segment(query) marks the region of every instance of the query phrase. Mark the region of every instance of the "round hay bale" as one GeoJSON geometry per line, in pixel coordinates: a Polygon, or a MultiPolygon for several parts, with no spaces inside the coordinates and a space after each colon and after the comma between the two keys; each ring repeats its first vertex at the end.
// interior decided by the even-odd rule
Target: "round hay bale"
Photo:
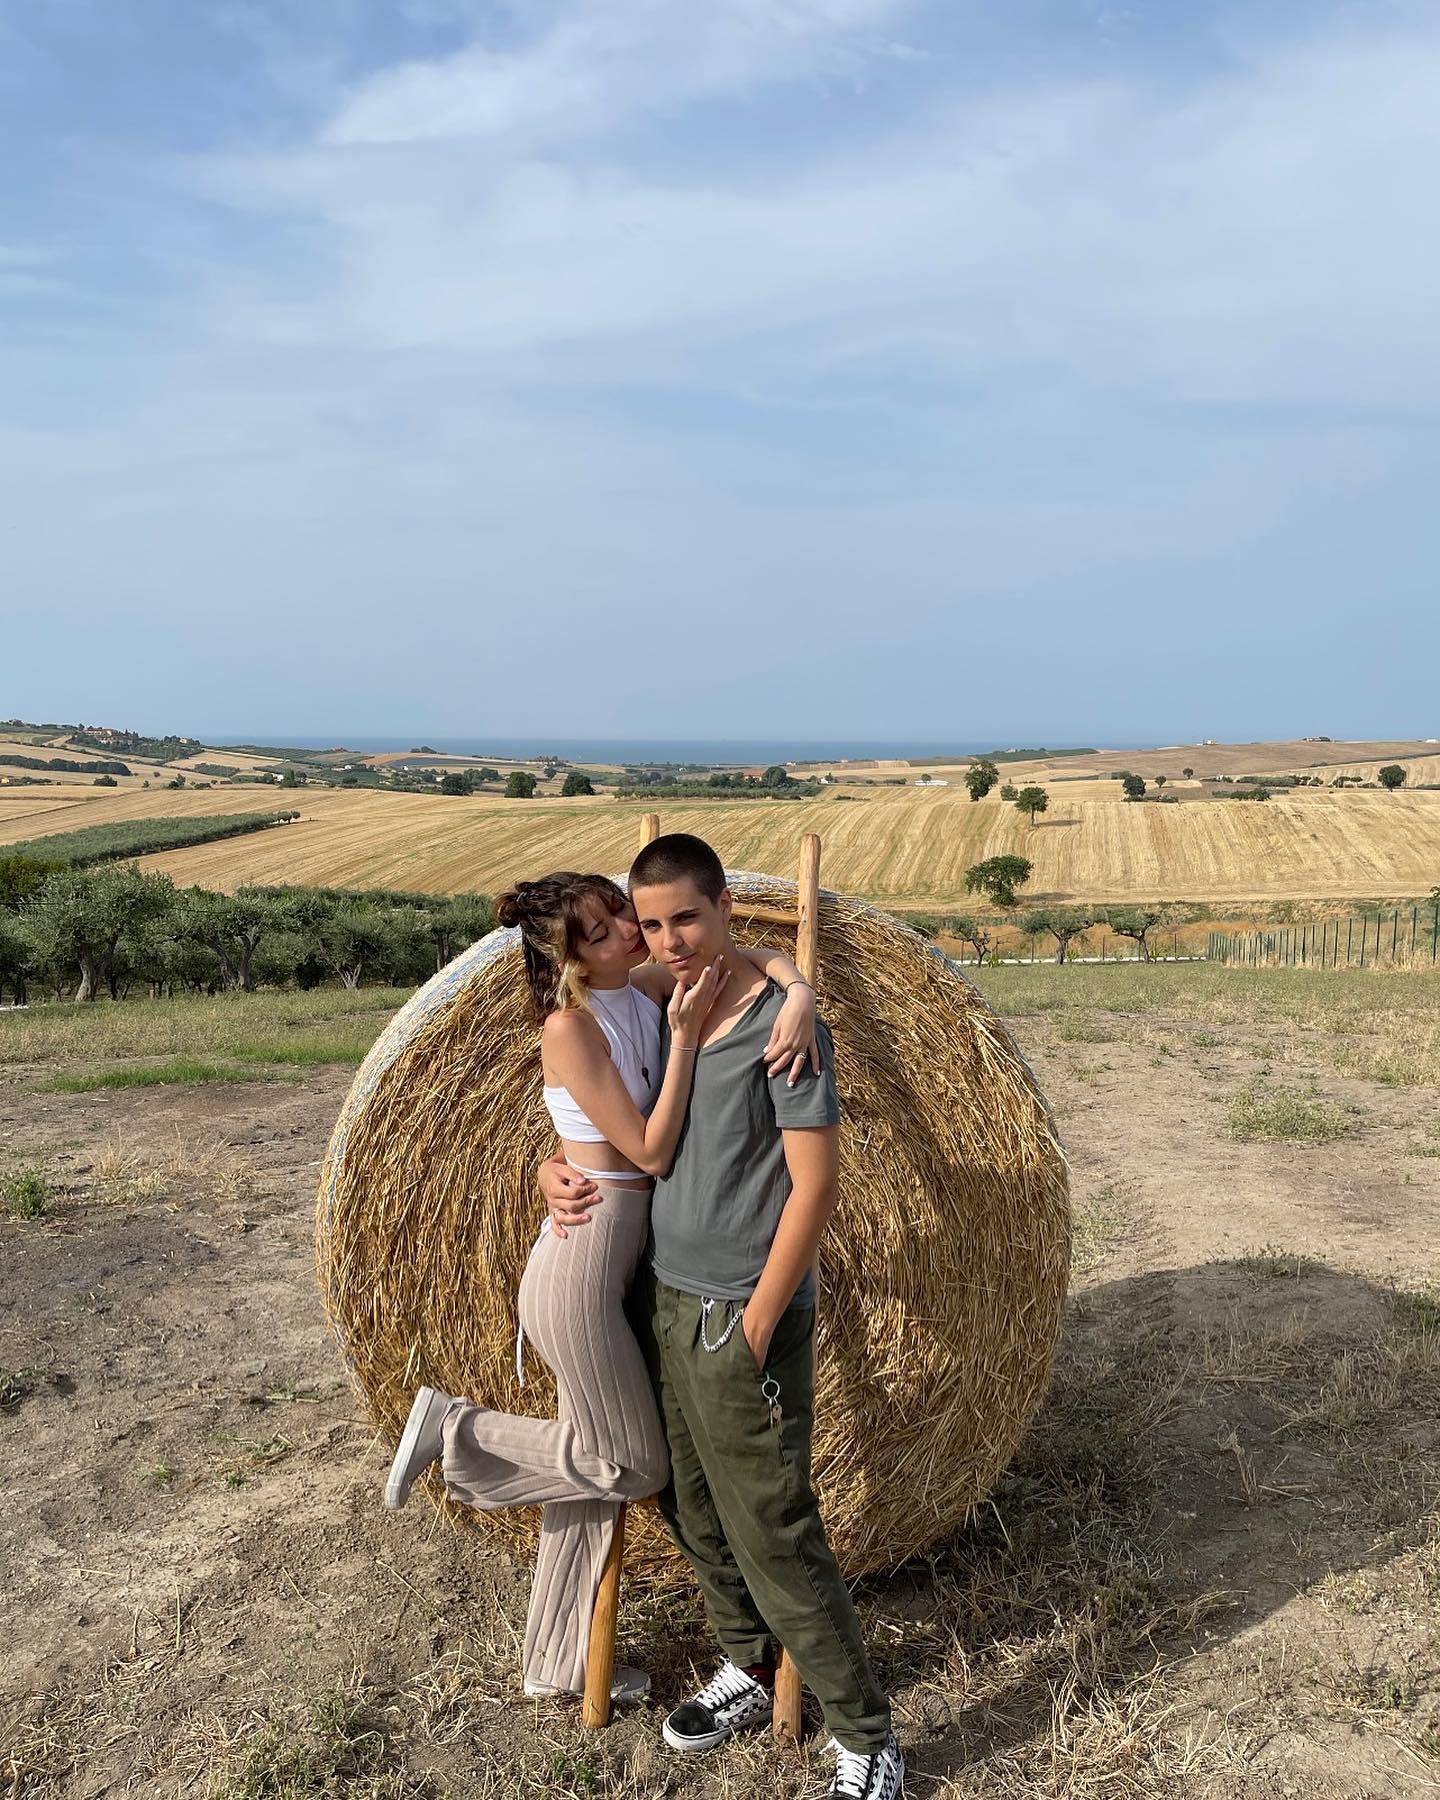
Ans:
{"type": "MultiPolygon", "coordinates": [[[[819,1006],[835,1032],[841,1111],[841,1204],[822,1245],[814,1467],[822,1507],[840,1563],[850,1577],[897,1565],[962,1525],[1008,1461],[1046,1386],[1064,1301],[1070,1248],[1066,1166],[1046,1103],[1008,1034],[972,984],[919,934],[865,905],[822,891],[819,915],[819,1006]]],[[[363,1063],[333,1132],[321,1177],[317,1264],[327,1307],[377,1425],[397,1437],[417,1383],[425,1382],[505,1411],[553,1415],[554,1382],[532,1351],[522,1389],[514,1364],[517,1287],[543,1216],[534,1175],[553,1148],[516,932],[500,930],[471,947],[402,1007],[363,1063]]],[[[766,876],[730,874],[740,940],[795,947],[784,927],[745,927],[745,904],[794,906],[795,884],[766,876]]],[[[634,1511],[627,1571],[664,1580],[680,1565],[656,1511],[634,1511]]],[[[530,1555],[538,1536],[538,1509],[479,1513],[444,1501],[454,1515],[530,1555]]]]}

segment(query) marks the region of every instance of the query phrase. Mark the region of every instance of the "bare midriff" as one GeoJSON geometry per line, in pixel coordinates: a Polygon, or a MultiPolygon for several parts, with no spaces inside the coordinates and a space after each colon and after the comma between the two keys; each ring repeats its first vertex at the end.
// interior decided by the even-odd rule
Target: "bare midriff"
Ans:
{"type": "Polygon", "coordinates": [[[652,1185],[653,1177],[638,1169],[625,1156],[605,1140],[582,1142],[563,1138],[559,1141],[566,1160],[576,1169],[604,1170],[610,1178],[626,1183],[652,1185]]]}

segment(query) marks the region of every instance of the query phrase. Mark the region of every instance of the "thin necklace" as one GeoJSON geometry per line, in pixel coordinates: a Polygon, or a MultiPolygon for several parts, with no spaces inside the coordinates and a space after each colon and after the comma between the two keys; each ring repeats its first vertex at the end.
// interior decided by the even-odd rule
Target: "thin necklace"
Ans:
{"type": "MultiPolygon", "coordinates": [[[[642,1078],[648,1087],[651,1080],[650,1070],[646,1064],[638,1038],[643,1040],[643,1033],[635,990],[627,981],[626,988],[635,1036],[631,1035],[617,1017],[608,1015],[611,1023],[627,1042],[641,1068],[642,1078]]],[[[592,990],[592,997],[600,992],[614,991],[605,989],[592,990]]]]}

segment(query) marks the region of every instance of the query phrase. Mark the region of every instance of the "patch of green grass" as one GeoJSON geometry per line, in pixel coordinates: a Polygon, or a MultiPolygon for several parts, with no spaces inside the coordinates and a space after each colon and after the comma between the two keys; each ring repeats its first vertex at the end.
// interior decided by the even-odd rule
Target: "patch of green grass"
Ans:
{"type": "Polygon", "coordinates": [[[1191,1040],[1193,1046],[1200,1049],[1208,1049],[1220,1047],[1224,1040],[1212,1033],[1205,1031],[1195,1033],[1191,1040]]]}
{"type": "Polygon", "coordinates": [[[22,1219],[38,1219],[47,1215],[49,1208],[49,1184],[42,1170],[35,1166],[26,1166],[0,1176],[0,1200],[11,1215],[22,1219]]]}
{"type": "Polygon", "coordinates": [[[1394,1304],[1398,1320],[1410,1329],[1428,1332],[1440,1333],[1440,1292],[1433,1290],[1397,1291],[1394,1297],[1394,1304]]]}
{"type": "Polygon", "coordinates": [[[175,1468],[165,1463],[160,1463],[148,1470],[143,1477],[144,1484],[149,1487],[159,1489],[166,1489],[174,1482],[177,1472],[175,1468]]]}
{"type": "Polygon", "coordinates": [[[100,1090],[192,1085],[227,1082],[279,1081],[295,1079],[289,1075],[253,1067],[236,1067],[204,1062],[189,1058],[176,1058],[166,1063],[84,1071],[55,1077],[39,1086],[42,1092],[80,1093],[100,1090]]]}
{"type": "Polygon", "coordinates": [[[1268,1243],[1256,1251],[1243,1252],[1234,1258],[1236,1266],[1263,1279],[1299,1279],[1322,1272],[1324,1267],[1322,1263],[1301,1253],[1283,1250],[1268,1243]]]}
{"type": "Polygon", "coordinates": [[[1116,1041],[1117,1033],[1085,1016],[1062,1019],[1055,1029],[1058,1040],[1071,1043],[1107,1043],[1116,1041]]]}
{"type": "Polygon", "coordinates": [[[1309,1100],[1293,1089],[1252,1087],[1233,1096],[1229,1113],[1230,1135],[1239,1141],[1263,1141],[1328,1142],[1347,1135],[1353,1128],[1353,1121],[1340,1107],[1330,1102],[1309,1100]]]}
{"type": "Polygon", "coordinates": [[[229,1053],[241,1062],[307,1067],[337,1064],[355,1066],[362,1061],[370,1046],[368,1041],[362,1044],[348,1038],[331,1036],[311,1039],[272,1040],[234,1045],[229,1053]]]}
{"type": "Polygon", "coordinates": [[[325,989],[176,996],[166,999],[133,998],[115,1002],[41,1004],[0,1012],[0,1065],[99,1062],[142,1057],[216,1059],[234,1057],[240,1048],[272,1048],[289,1042],[321,1039],[346,1047],[355,1059],[363,1055],[399,1006],[411,996],[408,988],[325,989]]]}
{"type": "Polygon", "coordinates": [[[0,1411],[13,1411],[32,1390],[34,1380],[40,1371],[28,1368],[13,1370],[0,1370],[0,1411]]]}

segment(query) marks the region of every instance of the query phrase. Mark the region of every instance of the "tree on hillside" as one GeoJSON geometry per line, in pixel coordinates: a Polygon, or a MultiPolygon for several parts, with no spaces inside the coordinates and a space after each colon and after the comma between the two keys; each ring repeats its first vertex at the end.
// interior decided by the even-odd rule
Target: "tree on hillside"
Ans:
{"type": "Polygon", "coordinates": [[[1105,924],[1118,935],[1129,937],[1136,941],[1140,961],[1151,961],[1148,939],[1148,932],[1166,920],[1165,909],[1132,906],[1109,908],[1097,915],[1096,922],[1105,924]]]}
{"type": "Polygon", "coordinates": [[[537,784],[535,776],[527,771],[515,770],[508,776],[505,789],[505,797],[514,798],[534,798],[537,784]]]}
{"type": "Polygon", "coordinates": [[[69,866],[59,861],[44,860],[19,854],[0,855],[0,913],[18,911],[25,901],[40,891],[50,876],[69,866]]]}
{"type": "Polygon", "coordinates": [[[1154,777],[1154,782],[1157,792],[1162,791],[1167,779],[1164,774],[1160,774],[1154,777]]]}
{"type": "Polygon", "coordinates": [[[999,782],[1000,776],[995,764],[989,758],[980,758],[970,765],[964,777],[965,785],[972,801],[977,802],[984,798],[999,782]]]}
{"type": "Polygon", "coordinates": [[[1396,791],[1403,785],[1407,777],[1407,771],[1399,764],[1389,764],[1378,769],[1378,779],[1382,787],[1388,791],[1396,791]]]}
{"type": "Polygon", "coordinates": [[[440,790],[442,794],[453,796],[468,796],[474,792],[474,778],[471,771],[448,771],[441,777],[440,790]]]}
{"type": "Polygon", "coordinates": [[[1186,779],[1193,779],[1194,771],[1192,767],[1186,767],[1182,769],[1182,776],[1186,779]]]}
{"type": "Polygon", "coordinates": [[[253,966],[257,950],[264,938],[287,927],[289,919],[286,909],[274,900],[242,889],[233,896],[209,892],[195,886],[183,898],[182,933],[207,947],[217,959],[224,988],[252,992],[255,985],[253,966]]]}
{"type": "Polygon", "coordinates": [[[1019,791],[1015,785],[1009,783],[1001,784],[999,791],[1000,800],[1005,803],[1012,803],[1017,800],[1019,791]]]}
{"type": "Polygon", "coordinates": [[[1028,816],[1030,826],[1032,830],[1036,816],[1048,810],[1048,796],[1045,790],[1037,785],[1030,785],[1021,789],[1014,802],[1018,811],[1028,816]]]}
{"type": "Polygon", "coordinates": [[[765,770],[762,776],[762,785],[766,787],[782,787],[790,783],[791,777],[787,769],[782,765],[770,765],[765,770]]]}
{"type": "Polygon", "coordinates": [[[1125,798],[1131,801],[1137,801],[1144,798],[1146,791],[1146,783],[1143,777],[1132,773],[1126,773],[1123,778],[1122,784],[1125,798]]]}
{"type": "Polygon", "coordinates": [[[995,906],[1009,907],[1016,904],[1016,890],[1030,878],[1033,866],[1029,859],[1016,855],[997,855],[970,866],[965,872],[965,890],[971,893],[983,893],[995,906]]]}
{"type": "Polygon", "coordinates": [[[1030,938],[1044,934],[1053,936],[1057,944],[1056,962],[1063,965],[1067,962],[1070,943],[1085,933],[1094,922],[1093,914],[1073,908],[1051,908],[1036,910],[1026,914],[1020,922],[1022,931],[1030,938]]]}
{"type": "Polygon", "coordinates": [[[589,777],[583,773],[572,770],[566,775],[562,788],[562,797],[569,797],[593,795],[595,791],[593,784],[589,777]]]}
{"type": "Polygon", "coordinates": [[[104,984],[115,995],[116,954],[122,939],[174,907],[175,891],[167,876],[143,874],[131,864],[86,870],[66,869],[51,877],[23,909],[22,919],[42,959],[58,970],[78,973],[77,1001],[93,1001],[104,984]]]}
{"type": "Polygon", "coordinates": [[[951,918],[947,923],[948,933],[971,947],[974,952],[977,964],[983,965],[991,955],[995,938],[987,924],[971,915],[961,915],[951,918]]]}
{"type": "Polygon", "coordinates": [[[492,904],[485,896],[478,894],[460,894],[451,898],[443,908],[425,914],[421,920],[434,950],[434,968],[437,973],[461,951],[495,928],[496,923],[492,904]]]}

